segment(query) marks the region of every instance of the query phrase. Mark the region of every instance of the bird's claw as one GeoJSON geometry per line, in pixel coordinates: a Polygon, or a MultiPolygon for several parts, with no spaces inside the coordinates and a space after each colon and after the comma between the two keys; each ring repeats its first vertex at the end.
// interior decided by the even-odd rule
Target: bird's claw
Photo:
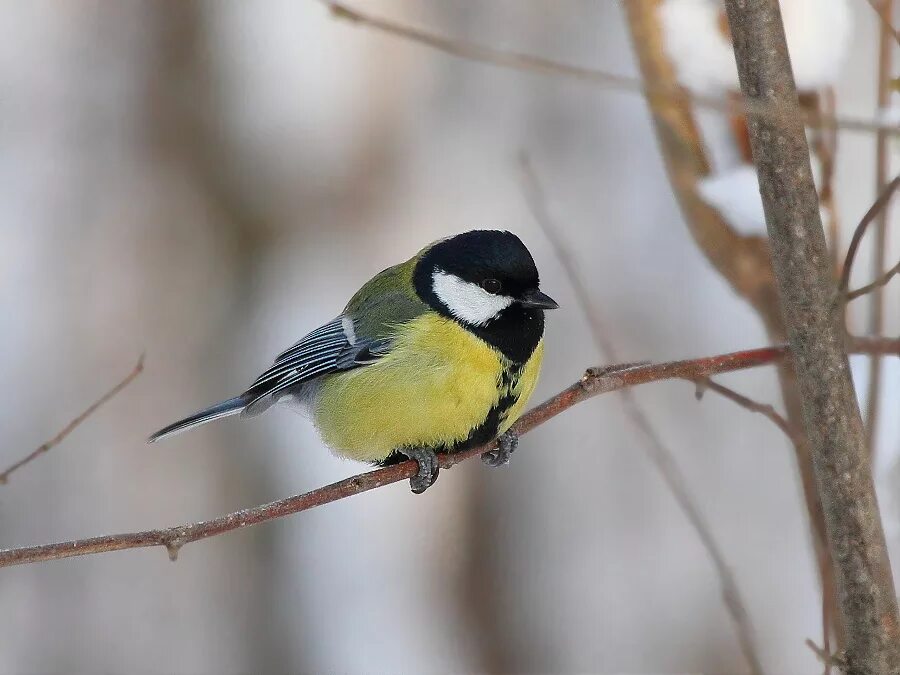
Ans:
{"type": "Polygon", "coordinates": [[[430,448],[412,448],[402,450],[402,453],[411,459],[415,460],[418,464],[418,474],[410,479],[410,484],[412,492],[416,494],[421,494],[431,486],[437,480],[440,468],[439,461],[434,450],[430,448]]]}
{"type": "Polygon", "coordinates": [[[482,454],[482,461],[489,466],[493,467],[497,467],[505,465],[509,463],[511,455],[517,449],[519,438],[517,434],[510,430],[501,435],[498,439],[497,447],[493,450],[482,454]]]}

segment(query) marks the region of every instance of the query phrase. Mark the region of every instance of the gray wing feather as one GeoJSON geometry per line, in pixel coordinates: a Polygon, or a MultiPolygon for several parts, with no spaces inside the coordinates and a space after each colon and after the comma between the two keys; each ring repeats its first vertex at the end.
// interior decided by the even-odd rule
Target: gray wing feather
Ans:
{"type": "Polygon", "coordinates": [[[241,414],[245,416],[254,416],[262,412],[274,403],[290,389],[328,373],[351,369],[371,364],[388,353],[392,341],[388,338],[370,339],[357,335],[348,335],[344,327],[345,316],[340,316],[314,331],[278,356],[272,366],[260,375],[244,395],[249,401],[241,414]]]}

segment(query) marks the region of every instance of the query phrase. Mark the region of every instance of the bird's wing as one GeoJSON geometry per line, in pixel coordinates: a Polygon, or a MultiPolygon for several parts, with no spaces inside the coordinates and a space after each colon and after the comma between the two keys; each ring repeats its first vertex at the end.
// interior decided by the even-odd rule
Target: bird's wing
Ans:
{"type": "Polygon", "coordinates": [[[414,319],[427,310],[427,306],[417,297],[413,289],[411,276],[415,263],[414,259],[385,270],[374,277],[350,301],[341,315],[312,332],[276,358],[274,364],[260,375],[243,397],[249,401],[241,415],[252,416],[265,410],[289,389],[327,374],[367,366],[389,353],[398,327],[414,319]]]}
{"type": "Polygon", "coordinates": [[[287,350],[279,354],[272,366],[258,377],[244,395],[248,401],[242,415],[253,416],[262,412],[280,397],[288,389],[326,374],[370,364],[388,352],[390,348],[390,338],[357,336],[353,320],[348,316],[342,315],[307,335],[287,350]]]}

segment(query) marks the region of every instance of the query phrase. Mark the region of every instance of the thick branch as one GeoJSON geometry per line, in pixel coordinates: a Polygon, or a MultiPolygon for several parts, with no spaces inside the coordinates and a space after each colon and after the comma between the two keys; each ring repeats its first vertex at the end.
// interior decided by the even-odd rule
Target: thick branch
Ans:
{"type": "MultiPolygon", "coordinates": [[[[307,493],[236,512],[208,521],[149,531],[111,535],[24,548],[0,550],[0,567],[4,567],[128,549],[162,546],[167,548],[172,559],[185,544],[303,511],[412,477],[417,470],[416,462],[409,461],[361,474],[307,493]]],[[[776,363],[784,359],[788,353],[787,346],[774,346],[691,360],[635,366],[597,368],[589,369],[580,380],[523,416],[513,428],[517,433],[524,434],[575,405],[593,397],[628,387],[660,380],[679,379],[693,381],[698,378],[776,363]]],[[[900,355],[900,340],[853,338],[850,344],[858,352],[900,355]]],[[[492,448],[492,444],[461,453],[441,456],[441,467],[448,468],[492,448]]]]}
{"type": "Polygon", "coordinates": [[[900,629],[896,599],[872,478],[864,430],[845,352],[838,290],[831,273],[817,196],[811,173],[809,153],[777,0],[725,0],[742,90],[747,99],[770,103],[778,116],[750,116],[750,136],[771,243],[773,262],[801,394],[806,431],[812,445],[814,469],[822,501],[846,633],[848,662],[851,673],[895,673],[900,671],[900,629]]]}

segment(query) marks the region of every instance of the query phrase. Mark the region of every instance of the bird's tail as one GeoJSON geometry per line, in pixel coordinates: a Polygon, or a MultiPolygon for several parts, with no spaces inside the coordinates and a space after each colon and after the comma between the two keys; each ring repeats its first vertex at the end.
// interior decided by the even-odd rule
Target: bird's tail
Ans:
{"type": "Polygon", "coordinates": [[[167,426],[148,437],[148,443],[153,443],[160,440],[204,424],[208,422],[240,413],[247,405],[247,399],[242,395],[218,403],[167,426]]]}

